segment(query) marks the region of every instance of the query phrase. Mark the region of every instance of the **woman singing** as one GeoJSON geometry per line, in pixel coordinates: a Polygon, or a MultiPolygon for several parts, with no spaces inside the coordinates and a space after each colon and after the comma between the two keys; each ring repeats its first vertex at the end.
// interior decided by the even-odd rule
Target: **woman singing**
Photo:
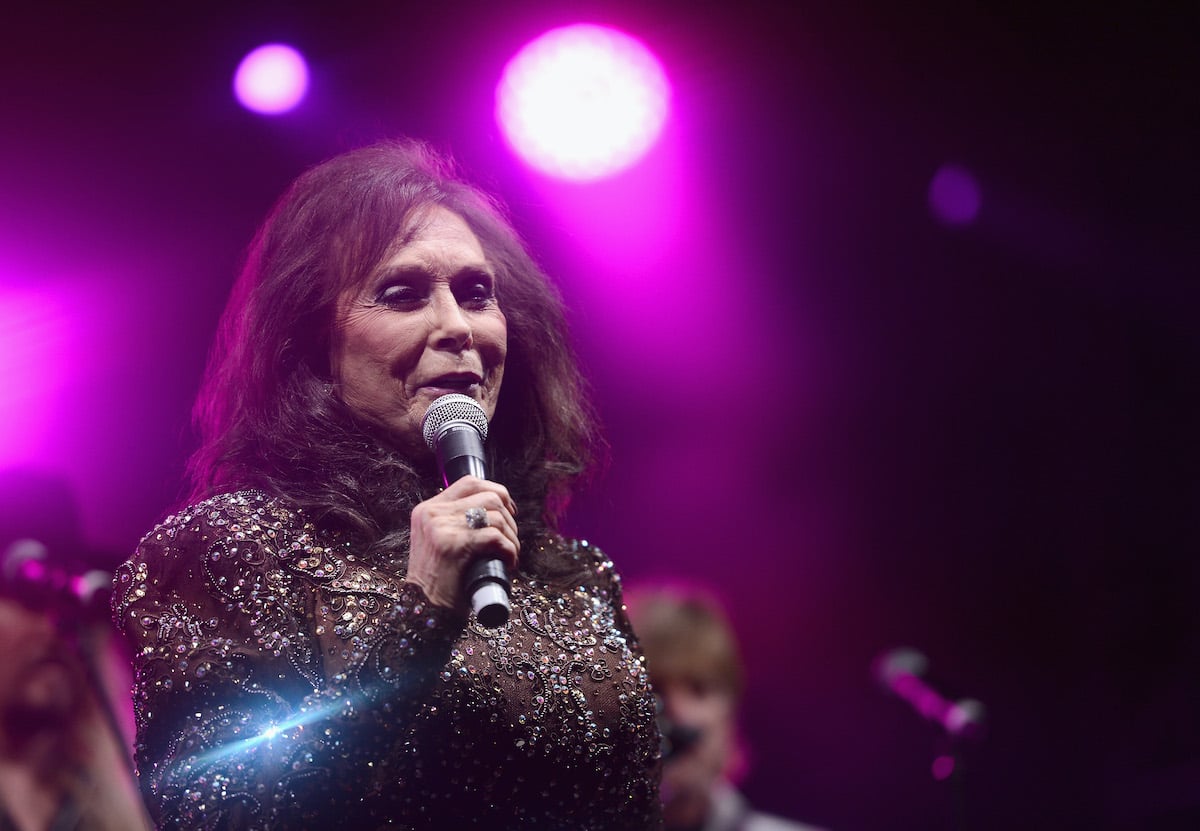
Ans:
{"type": "Polygon", "coordinates": [[[150,532],[117,575],[116,620],[134,642],[139,775],[153,815],[166,828],[641,829],[660,827],[658,738],[654,704],[610,560],[589,544],[562,538],[555,529],[572,482],[589,469],[597,432],[568,340],[561,302],[496,204],[420,143],[390,142],[343,154],[303,174],[280,200],[256,238],[224,314],[195,411],[201,442],[189,465],[193,498],[150,532]],[[467,475],[444,488],[421,424],[432,401],[452,392],[477,401],[490,422],[487,465],[493,482],[467,475]],[[510,621],[490,629],[471,614],[461,588],[463,569],[481,557],[502,560],[512,575],[510,621]]]}

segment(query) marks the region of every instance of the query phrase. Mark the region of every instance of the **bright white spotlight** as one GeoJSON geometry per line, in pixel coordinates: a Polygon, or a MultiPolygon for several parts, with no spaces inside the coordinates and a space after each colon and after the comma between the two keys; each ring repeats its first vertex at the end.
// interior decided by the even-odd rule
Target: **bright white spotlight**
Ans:
{"type": "Polygon", "coordinates": [[[304,58],[292,47],[282,44],[267,44],[252,51],[241,61],[235,73],[233,86],[236,97],[247,109],[263,114],[274,115],[288,112],[298,105],[305,96],[308,86],[308,69],[304,58]]]}
{"type": "Polygon", "coordinates": [[[588,24],[578,24],[550,31],[525,46],[505,67],[497,89],[496,117],[511,147],[532,166],[554,176],[583,181],[605,177],[632,165],[655,143],[667,116],[670,89],[659,61],[640,42],[614,29],[588,24]]]}

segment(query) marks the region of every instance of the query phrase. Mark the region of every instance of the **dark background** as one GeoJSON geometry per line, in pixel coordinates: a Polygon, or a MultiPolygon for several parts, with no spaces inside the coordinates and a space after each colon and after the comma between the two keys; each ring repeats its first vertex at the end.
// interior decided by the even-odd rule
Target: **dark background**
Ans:
{"type": "Polygon", "coordinates": [[[49,340],[46,369],[28,355],[32,323],[3,332],[7,430],[23,429],[0,462],[61,475],[78,495],[83,556],[112,566],[179,496],[190,401],[241,251],[274,198],[305,165],[378,137],[409,133],[443,145],[511,205],[518,224],[566,294],[613,445],[609,473],[576,502],[569,528],[605,546],[631,584],[686,574],[724,597],[745,643],[750,681],[744,725],[751,758],[745,790],[762,807],[837,829],[948,829],[954,787],[929,775],[939,734],[872,683],[869,663],[881,650],[908,643],[923,650],[946,687],[988,705],[990,734],[970,752],[964,794],[972,828],[1177,828],[1200,827],[1200,683],[1197,668],[1197,299],[1197,17],[1162,6],[901,4],[799,5],[755,1],[726,4],[564,2],[23,4],[0,15],[0,286],[10,307],[53,296],[69,336],[49,340]],[[613,24],[641,38],[663,58],[676,95],[671,133],[687,203],[679,237],[647,263],[596,250],[555,206],[556,192],[510,158],[491,119],[491,93],[505,59],[547,27],[583,21],[613,24]],[[228,94],[232,70],[249,48],[277,39],[297,45],[314,66],[313,94],[300,112],[270,120],[244,113],[228,94]],[[966,165],[981,181],[984,207],[975,225],[950,229],[933,220],[925,199],[931,176],[946,161],[966,165]],[[26,402],[30,380],[58,372],[43,400],[26,402]]]}

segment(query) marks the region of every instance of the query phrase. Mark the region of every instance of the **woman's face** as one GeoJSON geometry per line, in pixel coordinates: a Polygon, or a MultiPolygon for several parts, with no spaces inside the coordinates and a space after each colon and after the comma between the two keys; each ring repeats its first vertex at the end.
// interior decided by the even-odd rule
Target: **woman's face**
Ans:
{"type": "Polygon", "coordinates": [[[434,206],[418,215],[416,230],[409,241],[363,283],[344,292],[339,301],[331,348],[332,376],[341,399],[356,413],[389,429],[398,441],[411,451],[422,452],[421,422],[432,400],[449,393],[467,394],[481,405],[491,420],[502,382],[507,342],[506,321],[495,297],[495,275],[479,241],[462,218],[444,207],[434,206]]]}

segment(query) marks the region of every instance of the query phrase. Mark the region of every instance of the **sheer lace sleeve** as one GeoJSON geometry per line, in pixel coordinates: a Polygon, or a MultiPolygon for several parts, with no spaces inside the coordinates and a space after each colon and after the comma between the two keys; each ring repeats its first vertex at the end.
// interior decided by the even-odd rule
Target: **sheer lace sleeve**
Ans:
{"type": "Polygon", "coordinates": [[[332,551],[300,517],[257,492],[218,496],[168,518],[143,539],[134,557],[118,570],[113,615],[135,648],[135,707],[138,729],[136,752],[141,786],[153,814],[162,828],[315,828],[343,824],[372,784],[363,760],[385,757],[381,747],[395,745],[432,684],[466,621],[430,605],[419,589],[371,569],[356,567],[353,554],[332,551]],[[388,718],[363,719],[363,713],[386,708],[388,718]],[[379,724],[391,725],[392,735],[380,731],[379,724]]]}

